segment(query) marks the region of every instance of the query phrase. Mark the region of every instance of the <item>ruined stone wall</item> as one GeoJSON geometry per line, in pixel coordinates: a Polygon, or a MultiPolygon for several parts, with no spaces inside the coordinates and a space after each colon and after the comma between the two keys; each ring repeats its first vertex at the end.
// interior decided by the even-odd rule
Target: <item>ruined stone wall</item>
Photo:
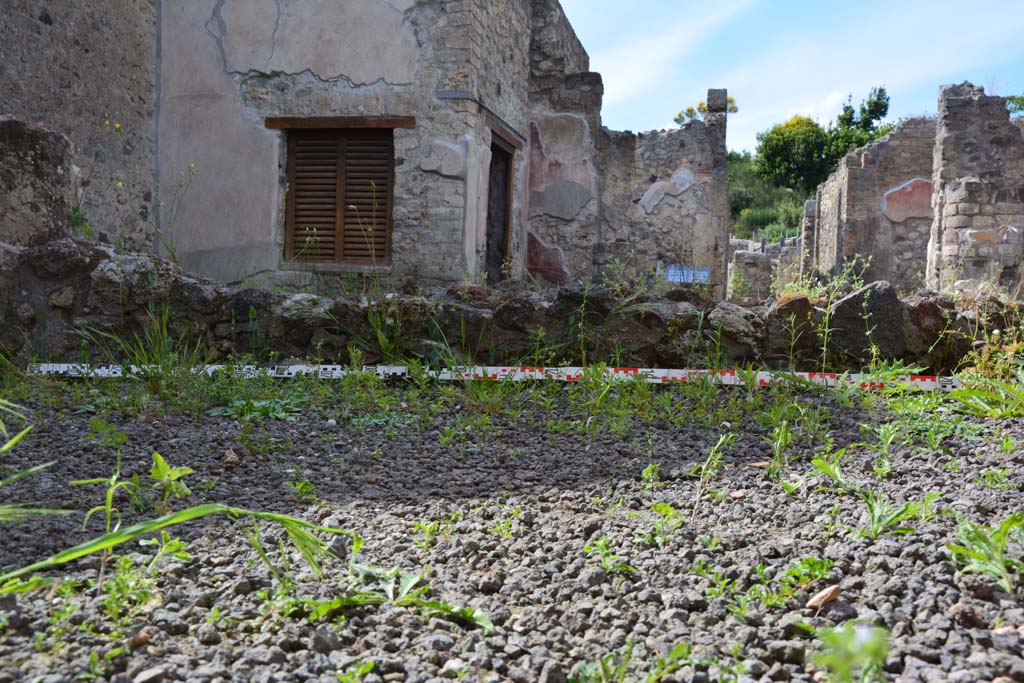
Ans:
{"type": "Polygon", "coordinates": [[[820,241],[815,262],[820,272],[833,272],[854,257],[869,263],[864,276],[869,280],[886,280],[905,290],[915,290],[923,284],[931,216],[931,169],[935,132],[935,119],[921,117],[904,121],[886,136],[852,152],[841,160],[839,169],[820,188],[821,209],[816,239],[820,241]]]}
{"type": "Polygon", "coordinates": [[[606,132],[601,128],[602,83],[557,0],[351,0],[323,3],[289,0],[115,0],[80,5],[61,0],[43,11],[22,0],[11,0],[13,20],[0,26],[0,113],[49,123],[83,148],[78,163],[90,183],[82,203],[89,220],[111,241],[124,234],[128,245],[176,255],[186,270],[224,281],[318,287],[334,286],[337,278],[379,277],[386,286],[430,286],[467,278],[479,280],[484,269],[491,146],[495,131],[522,149],[514,155],[510,257],[527,263],[542,283],[595,278],[614,260],[629,257],[631,269],[657,271],[677,265],[708,270],[714,295],[724,295],[727,225],[724,110],[680,130],[636,136],[606,132]],[[371,267],[283,262],[287,132],[266,128],[267,117],[404,116],[415,118],[415,128],[396,130],[392,262],[371,267]],[[62,89],[51,87],[55,70],[62,89]]]}
{"type": "Polygon", "coordinates": [[[479,76],[476,95],[481,104],[496,115],[512,129],[525,138],[528,114],[528,87],[530,75],[530,41],[523,38],[531,34],[532,9],[530,0],[476,0],[472,32],[466,39],[472,41],[474,48],[475,69],[479,76]]]}
{"type": "Polygon", "coordinates": [[[317,274],[338,275],[371,270],[386,280],[444,280],[471,267],[466,257],[467,194],[479,188],[466,182],[486,162],[473,135],[479,113],[471,97],[476,85],[471,46],[464,41],[465,28],[473,23],[472,7],[462,3],[390,3],[379,0],[316,4],[285,0],[221,3],[214,0],[164,0],[161,132],[161,181],[166,193],[179,181],[178,170],[194,162],[199,173],[179,216],[174,235],[184,265],[190,270],[229,281],[262,274],[294,283],[311,276],[307,265],[282,263],[286,133],[264,129],[266,116],[313,116],[404,115],[416,118],[416,129],[395,131],[396,159],[391,267],[361,268],[318,265],[317,274]],[[338,49],[321,49],[327,41],[338,49]],[[438,91],[448,98],[437,102],[438,91]]]}
{"type": "Polygon", "coordinates": [[[530,103],[528,213],[526,264],[529,272],[542,283],[564,284],[572,280],[589,277],[593,269],[594,248],[598,240],[599,202],[598,138],[601,134],[600,114],[603,91],[600,75],[588,72],[589,59],[557,0],[531,0],[532,13],[529,94],[530,103]]]}
{"type": "MultiPolygon", "coordinates": [[[[186,275],[175,265],[150,254],[123,253],[101,245],[64,238],[36,246],[0,251],[0,305],[9,313],[0,329],[0,349],[19,366],[32,360],[81,363],[85,351],[93,362],[107,360],[100,343],[82,347],[82,330],[99,329],[130,339],[152,326],[152,311],[166,311],[170,335],[203,346],[218,358],[255,351],[264,358],[273,352],[279,361],[318,359],[322,362],[348,364],[351,348],[360,349],[366,363],[387,362],[374,332],[382,324],[402,345],[398,352],[410,358],[430,354],[441,330],[460,358],[489,364],[519,363],[535,351],[538,337],[560,352],[555,362],[570,365],[581,362],[581,339],[588,362],[614,362],[633,367],[701,368],[712,345],[721,349],[730,367],[751,363],[798,369],[818,368],[823,340],[816,334],[826,313],[802,296],[768,307],[696,300],[692,291],[672,290],[664,298],[641,295],[642,311],[616,300],[610,289],[598,285],[587,290],[577,285],[537,292],[520,282],[493,290],[464,286],[435,290],[423,296],[397,295],[369,303],[362,297],[317,296],[218,284],[186,275]],[[586,310],[584,334],[565,325],[568,315],[586,310]],[[383,309],[389,314],[384,322],[372,318],[383,309]]],[[[935,296],[900,302],[893,286],[877,282],[832,304],[829,349],[837,368],[858,368],[872,356],[872,341],[881,358],[902,360],[938,369],[957,366],[978,331],[1019,324],[1019,314],[993,300],[986,315],[955,309],[952,302],[935,296]],[[869,340],[865,329],[876,329],[869,340]]]]}
{"type": "Polygon", "coordinates": [[[616,261],[627,264],[630,271],[666,273],[672,266],[692,269],[701,284],[705,273],[712,297],[723,298],[726,291],[729,218],[725,169],[725,115],[712,112],[705,121],[693,121],[677,129],[642,134],[603,132],[608,144],[608,153],[602,157],[602,180],[600,240],[595,251],[595,265],[601,269],[616,261]]]}
{"type": "Polygon", "coordinates": [[[131,248],[148,248],[152,243],[156,189],[154,176],[156,72],[156,10],[154,0],[54,0],[45,4],[28,0],[4,0],[0,14],[0,113],[27,122],[39,123],[67,136],[74,146],[73,163],[81,170],[80,208],[95,232],[131,248]]]}
{"type": "Polygon", "coordinates": [[[928,256],[928,283],[935,288],[951,285],[960,280],[992,283],[1018,294],[1021,286],[1021,232],[1024,228],[1024,138],[1019,127],[1010,119],[1004,98],[985,95],[983,88],[964,83],[944,86],[940,89],[938,130],[934,159],[934,199],[935,213],[928,256]]]}
{"type": "Polygon", "coordinates": [[[586,51],[557,0],[530,0],[531,8],[530,72],[530,87],[532,92],[544,97],[543,92],[559,87],[566,75],[590,72],[589,57],[586,51]]]}
{"type": "Polygon", "coordinates": [[[814,268],[817,248],[816,239],[816,229],[818,217],[818,204],[817,199],[809,199],[804,202],[804,214],[802,219],[799,245],[800,250],[797,274],[799,278],[805,278],[814,268]]]}
{"type": "Polygon", "coordinates": [[[846,196],[848,184],[849,170],[845,163],[840,163],[839,167],[818,187],[816,195],[816,223],[812,257],[814,269],[822,273],[830,273],[840,268],[844,257],[842,239],[842,235],[845,228],[846,206],[846,196]]]}

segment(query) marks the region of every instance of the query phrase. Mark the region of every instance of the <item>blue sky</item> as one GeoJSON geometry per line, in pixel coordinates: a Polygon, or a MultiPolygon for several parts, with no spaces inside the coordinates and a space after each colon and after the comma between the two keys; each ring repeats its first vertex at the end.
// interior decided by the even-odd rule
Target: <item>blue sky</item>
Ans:
{"type": "Polygon", "coordinates": [[[1024,93],[1024,0],[858,0],[852,3],[823,0],[562,0],[563,6],[591,57],[591,69],[603,73],[605,88],[603,123],[612,129],[640,131],[669,127],[676,112],[705,98],[708,87],[727,87],[741,110],[729,118],[729,148],[754,150],[757,133],[798,113],[809,116],[824,124],[833,119],[850,93],[857,105],[874,85],[886,85],[891,98],[890,120],[935,112],[939,84],[969,80],[1001,95],[1024,93]]]}

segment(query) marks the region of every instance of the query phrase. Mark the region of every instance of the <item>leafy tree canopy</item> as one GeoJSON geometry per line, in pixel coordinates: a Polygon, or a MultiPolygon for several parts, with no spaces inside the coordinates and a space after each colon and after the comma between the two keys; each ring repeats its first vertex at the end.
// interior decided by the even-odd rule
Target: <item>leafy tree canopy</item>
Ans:
{"type": "Polygon", "coordinates": [[[797,115],[784,123],[775,125],[768,131],[758,134],[758,144],[755,165],[762,177],[775,186],[792,188],[806,194],[826,177],[830,168],[828,152],[830,139],[828,132],[812,119],[797,115]]]}
{"type": "Polygon", "coordinates": [[[871,90],[867,98],[855,109],[850,96],[837,118],[825,129],[810,118],[799,115],[758,135],[756,166],[763,178],[774,185],[793,189],[806,195],[822,182],[845,154],[889,132],[892,126],[880,124],[889,111],[889,97],[883,85],[871,90]]]}
{"type": "Polygon", "coordinates": [[[1010,96],[1006,98],[1007,102],[1007,106],[1011,114],[1011,116],[1024,114],[1024,94],[1017,96],[1010,96]]]}

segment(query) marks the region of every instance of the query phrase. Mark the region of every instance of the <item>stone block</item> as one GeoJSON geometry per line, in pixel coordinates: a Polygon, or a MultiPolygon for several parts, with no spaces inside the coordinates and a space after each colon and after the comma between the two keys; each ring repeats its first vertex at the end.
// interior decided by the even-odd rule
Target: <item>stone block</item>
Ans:
{"type": "Polygon", "coordinates": [[[943,226],[947,229],[956,229],[969,228],[975,225],[975,218],[970,216],[963,216],[956,215],[946,217],[943,222],[943,226]]]}
{"type": "Polygon", "coordinates": [[[67,215],[71,206],[71,145],[66,137],[42,127],[7,118],[0,118],[0,241],[17,246],[39,245],[66,233],[67,215]]]}
{"type": "Polygon", "coordinates": [[[709,112],[718,113],[724,113],[728,111],[728,91],[725,89],[708,89],[706,106],[709,112]]]}

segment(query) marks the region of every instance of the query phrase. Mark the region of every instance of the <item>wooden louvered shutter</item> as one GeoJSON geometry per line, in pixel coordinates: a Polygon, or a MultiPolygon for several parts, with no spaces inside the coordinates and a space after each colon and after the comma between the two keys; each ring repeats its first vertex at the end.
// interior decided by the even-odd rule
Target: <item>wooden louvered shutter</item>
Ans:
{"type": "Polygon", "coordinates": [[[343,261],[353,263],[383,263],[388,261],[390,245],[392,175],[393,167],[393,134],[391,130],[349,132],[344,141],[344,221],[341,244],[341,256],[343,261]]]}
{"type": "Polygon", "coordinates": [[[286,257],[290,260],[327,263],[386,264],[390,258],[393,169],[393,132],[389,129],[379,130],[322,130],[294,132],[289,136],[289,185],[291,189],[286,224],[286,257]]]}

